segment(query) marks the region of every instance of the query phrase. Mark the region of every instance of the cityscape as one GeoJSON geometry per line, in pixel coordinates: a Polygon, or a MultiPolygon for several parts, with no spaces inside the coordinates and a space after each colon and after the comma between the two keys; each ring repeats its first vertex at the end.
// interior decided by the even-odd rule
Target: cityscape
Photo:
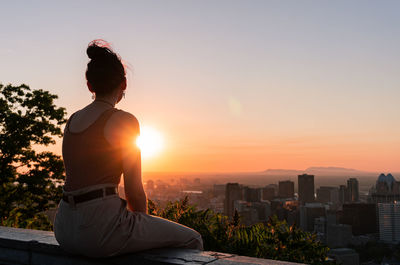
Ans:
{"type": "MultiPolygon", "coordinates": [[[[236,212],[240,217],[240,223],[247,226],[259,223],[267,223],[270,218],[275,215],[279,220],[284,220],[290,225],[294,225],[305,231],[315,233],[319,240],[331,248],[331,254],[343,257],[351,262],[358,263],[359,258],[357,252],[351,249],[352,246],[362,246],[369,242],[380,242],[390,245],[394,245],[400,242],[400,183],[391,173],[383,174],[375,176],[375,183],[369,187],[368,191],[360,191],[360,179],[355,177],[349,177],[340,185],[329,185],[315,186],[318,176],[309,174],[300,174],[296,176],[296,181],[283,177],[275,183],[269,183],[265,185],[247,185],[237,182],[217,183],[216,179],[182,177],[168,181],[148,179],[145,183],[145,189],[149,199],[161,205],[171,201],[179,200],[187,196],[190,203],[196,205],[198,210],[209,209],[227,216],[232,219],[236,212]]],[[[120,192],[123,198],[123,186],[120,186],[120,192]]]]}
{"type": "Polygon", "coordinates": [[[90,262],[87,257],[108,257],[103,260],[93,260],[93,264],[141,264],[141,251],[155,250],[154,260],[144,263],[237,264],[269,264],[270,260],[300,264],[383,265],[400,265],[400,110],[398,101],[400,97],[400,1],[237,1],[233,0],[207,1],[60,1],[9,1],[2,3],[0,67],[0,264],[86,264],[90,262]],[[71,261],[69,254],[80,255],[82,263],[71,261]],[[108,259],[121,254],[135,258],[108,259]]]}

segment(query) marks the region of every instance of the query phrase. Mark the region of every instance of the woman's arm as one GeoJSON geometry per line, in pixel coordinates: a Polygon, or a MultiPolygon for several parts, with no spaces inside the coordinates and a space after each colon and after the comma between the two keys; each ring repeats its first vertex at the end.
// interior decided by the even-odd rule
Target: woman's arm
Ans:
{"type": "Polygon", "coordinates": [[[141,155],[140,150],[136,144],[136,140],[140,133],[139,124],[137,120],[133,115],[126,113],[124,119],[127,124],[126,131],[123,132],[122,147],[122,159],[123,167],[124,183],[125,193],[129,209],[133,211],[142,212],[147,213],[147,198],[143,187],[141,169],[141,155]]]}
{"type": "Polygon", "coordinates": [[[123,173],[124,177],[124,183],[125,195],[127,202],[128,208],[132,211],[147,213],[147,198],[143,186],[141,172],[141,155],[140,150],[136,144],[136,140],[140,133],[139,123],[133,115],[127,112],[119,111],[116,116],[109,128],[114,132],[115,137],[113,137],[114,140],[118,139],[118,144],[121,149],[123,173]]]}

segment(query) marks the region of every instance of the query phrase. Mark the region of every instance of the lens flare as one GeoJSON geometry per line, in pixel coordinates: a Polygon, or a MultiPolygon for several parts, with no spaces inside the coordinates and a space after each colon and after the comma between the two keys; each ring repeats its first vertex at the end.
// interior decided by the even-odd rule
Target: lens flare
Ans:
{"type": "Polygon", "coordinates": [[[140,136],[138,137],[136,141],[136,145],[140,148],[141,152],[142,158],[149,158],[153,157],[157,155],[162,151],[164,144],[163,138],[160,132],[159,133],[156,129],[146,126],[142,126],[140,136]]]}

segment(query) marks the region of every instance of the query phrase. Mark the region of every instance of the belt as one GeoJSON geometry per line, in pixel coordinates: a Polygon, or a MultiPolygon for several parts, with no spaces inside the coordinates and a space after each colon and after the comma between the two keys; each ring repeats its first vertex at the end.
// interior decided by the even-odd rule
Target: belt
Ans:
{"type": "Polygon", "coordinates": [[[74,204],[80,203],[99,198],[111,195],[117,194],[116,188],[114,187],[107,187],[105,188],[91,191],[83,194],[72,196],[63,195],[62,199],[66,202],[69,203],[76,203],[74,204]],[[72,198],[71,202],[70,198],[72,198]]]}

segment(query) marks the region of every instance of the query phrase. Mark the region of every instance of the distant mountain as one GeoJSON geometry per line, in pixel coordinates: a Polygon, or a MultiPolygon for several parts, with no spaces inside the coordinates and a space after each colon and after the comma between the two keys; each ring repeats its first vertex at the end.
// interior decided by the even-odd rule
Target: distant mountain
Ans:
{"type": "Polygon", "coordinates": [[[376,172],[360,171],[360,170],[344,168],[336,167],[311,167],[306,169],[306,173],[322,176],[347,176],[351,177],[372,176],[376,176],[379,174],[376,172]]]}
{"type": "Polygon", "coordinates": [[[283,176],[287,176],[291,175],[298,176],[296,175],[300,174],[304,173],[304,171],[296,170],[278,169],[268,169],[259,173],[268,175],[283,176]]]}
{"type": "Polygon", "coordinates": [[[349,177],[366,176],[377,176],[380,174],[376,172],[361,171],[354,169],[343,168],[337,167],[310,167],[304,170],[297,170],[275,169],[268,169],[262,172],[262,174],[280,176],[296,176],[300,174],[305,174],[303,173],[311,174],[317,176],[345,176],[349,177]]]}
{"type": "Polygon", "coordinates": [[[356,172],[359,170],[346,168],[336,167],[310,167],[305,170],[307,171],[327,171],[344,172],[356,172]]]}

